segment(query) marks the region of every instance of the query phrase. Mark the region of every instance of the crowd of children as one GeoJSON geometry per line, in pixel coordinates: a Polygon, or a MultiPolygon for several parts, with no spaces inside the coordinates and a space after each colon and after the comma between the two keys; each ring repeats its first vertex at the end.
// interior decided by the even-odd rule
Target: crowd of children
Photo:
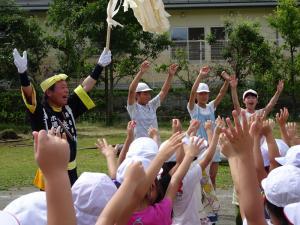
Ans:
{"type": "MultiPolygon", "coordinates": [[[[184,131],[179,119],[172,119],[172,135],[166,140],[161,140],[158,127],[156,111],[166,97],[171,85],[172,80],[179,66],[173,63],[169,68],[166,80],[159,94],[151,99],[151,88],[145,83],[139,82],[151,64],[145,60],[129,87],[127,109],[131,119],[127,127],[127,136],[119,153],[104,139],[98,139],[96,145],[107,160],[108,174],[84,172],[74,183],[68,176],[68,167],[72,150],[68,128],[63,121],[50,129],[41,128],[33,131],[35,159],[45,180],[45,192],[34,192],[16,199],[0,212],[0,225],[47,225],[109,225],[118,224],[139,225],[208,225],[217,224],[220,205],[215,193],[216,185],[215,181],[221,152],[228,160],[234,186],[233,201],[237,208],[242,220],[236,224],[263,225],[269,224],[280,225],[300,225],[300,139],[297,135],[297,124],[288,122],[289,112],[285,107],[276,114],[276,123],[280,126],[281,139],[275,139],[273,133],[275,121],[266,117],[277,102],[284,86],[283,81],[279,81],[276,92],[265,108],[257,110],[258,96],[257,92],[251,89],[245,91],[243,95],[244,109],[240,107],[237,94],[237,79],[223,71],[221,75],[224,83],[215,99],[209,102],[209,86],[201,82],[209,75],[210,67],[201,67],[191,91],[187,106],[191,119],[188,129],[184,131]],[[225,95],[230,86],[234,109],[232,113],[233,122],[229,117],[223,119],[215,116],[215,111],[225,95]]],[[[44,91],[50,99],[48,108],[61,107],[61,113],[68,105],[68,90],[60,93],[55,85],[61,81],[66,86],[65,77],[60,76],[49,84],[44,91]],[[55,98],[62,99],[62,103],[56,101],[55,98]]],[[[31,113],[35,112],[36,106],[35,93],[21,70],[21,79],[24,101],[31,101],[28,106],[31,113]],[[24,96],[24,84],[32,91],[29,99],[28,94],[24,96]]],[[[76,91],[74,98],[82,104],[81,114],[88,109],[82,98],[83,92],[76,91]]],[[[94,85],[97,79],[95,70],[89,79],[94,85]]],[[[110,59],[103,62],[102,58],[101,68],[109,63],[110,59]]],[[[19,54],[15,52],[17,59],[21,60],[19,54]]]]}

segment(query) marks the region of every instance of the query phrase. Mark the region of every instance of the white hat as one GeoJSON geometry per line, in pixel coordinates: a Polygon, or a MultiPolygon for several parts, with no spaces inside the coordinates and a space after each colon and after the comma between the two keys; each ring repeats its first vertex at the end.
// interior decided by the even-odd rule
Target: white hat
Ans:
{"type": "Polygon", "coordinates": [[[46,193],[44,192],[34,192],[22,196],[16,199],[7,205],[4,209],[4,211],[5,211],[12,214],[13,215],[17,218],[21,225],[46,225],[47,223],[47,214],[46,193]]]}
{"type": "Polygon", "coordinates": [[[263,179],[261,183],[263,189],[266,197],[268,201],[278,207],[283,207],[289,204],[293,203],[300,202],[300,169],[294,166],[290,165],[284,165],[286,166],[281,166],[273,170],[268,174],[267,178],[263,179]]]}
{"type": "Polygon", "coordinates": [[[284,207],[284,213],[290,223],[294,225],[299,225],[300,223],[300,202],[296,203],[290,204],[284,207]]]}
{"type": "Polygon", "coordinates": [[[125,158],[125,159],[118,168],[117,170],[116,179],[119,183],[122,183],[124,180],[125,175],[127,167],[134,162],[141,162],[144,169],[145,171],[148,168],[151,163],[152,162],[148,159],[141,157],[135,156],[137,157],[129,158],[125,158]]]}
{"type": "Polygon", "coordinates": [[[258,95],[256,91],[252,89],[250,89],[246,90],[243,94],[243,98],[244,100],[247,94],[251,94],[256,95],[257,99],[258,97],[258,95]]]}
{"type": "Polygon", "coordinates": [[[137,88],[136,87],[136,92],[141,92],[152,91],[152,90],[146,83],[140,82],[139,81],[137,88]]]}
{"type": "Polygon", "coordinates": [[[0,225],[20,225],[20,224],[16,217],[13,215],[5,211],[0,211],[0,225]]]}
{"type": "Polygon", "coordinates": [[[153,159],[154,159],[158,152],[158,146],[156,142],[151,138],[147,137],[141,137],[136,139],[130,144],[129,149],[126,155],[126,159],[122,162],[120,166],[118,167],[116,180],[121,183],[123,182],[126,169],[131,163],[135,161],[141,161],[145,170],[150,164],[153,159]]]}
{"type": "Polygon", "coordinates": [[[199,85],[196,92],[199,93],[204,92],[209,93],[210,91],[208,85],[205,83],[199,83],[199,85]]]}
{"type": "MultiPolygon", "coordinates": [[[[270,165],[269,154],[268,150],[268,146],[265,137],[264,140],[261,146],[261,151],[264,163],[265,168],[266,167],[270,165]]],[[[286,155],[289,148],[289,146],[281,139],[275,139],[280,155],[280,156],[284,156],[286,155]]]]}
{"type": "Polygon", "coordinates": [[[294,145],[296,146],[292,146],[289,150],[288,148],[287,154],[283,157],[276,157],[275,160],[282,165],[288,165],[286,164],[293,165],[300,168],[300,145],[294,145]]]}
{"type": "Polygon", "coordinates": [[[72,194],[77,220],[77,225],[85,225],[96,224],[97,219],[104,208],[108,202],[110,200],[117,190],[116,186],[111,179],[105,173],[101,173],[83,172],[77,180],[72,187],[72,194]]]}

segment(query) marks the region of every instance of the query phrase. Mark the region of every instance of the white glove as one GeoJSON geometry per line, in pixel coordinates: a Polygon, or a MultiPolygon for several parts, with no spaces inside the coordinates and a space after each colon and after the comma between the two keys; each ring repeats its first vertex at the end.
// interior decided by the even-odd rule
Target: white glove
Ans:
{"type": "Polygon", "coordinates": [[[99,58],[98,63],[100,66],[104,67],[110,64],[111,62],[111,51],[106,49],[105,47],[99,58]]]}
{"type": "Polygon", "coordinates": [[[22,58],[21,56],[16,48],[13,51],[14,63],[18,70],[18,73],[24,73],[27,69],[27,52],[25,51],[24,50],[22,58]]]}

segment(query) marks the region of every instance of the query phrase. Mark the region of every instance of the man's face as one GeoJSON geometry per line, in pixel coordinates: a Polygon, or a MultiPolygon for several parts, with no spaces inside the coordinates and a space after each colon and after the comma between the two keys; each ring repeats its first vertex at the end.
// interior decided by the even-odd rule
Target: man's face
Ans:
{"type": "Polygon", "coordinates": [[[150,91],[146,91],[144,92],[138,92],[137,95],[137,102],[142,105],[146,105],[151,99],[151,95],[150,91]]]}
{"type": "Polygon", "coordinates": [[[207,103],[209,99],[209,93],[207,92],[199,92],[201,93],[197,93],[197,101],[199,105],[199,103],[202,104],[207,104],[207,103]]]}
{"type": "Polygon", "coordinates": [[[247,96],[245,97],[243,102],[244,102],[246,108],[250,110],[255,110],[257,103],[258,103],[257,96],[252,94],[247,94],[249,95],[245,95],[247,96]]]}
{"type": "Polygon", "coordinates": [[[48,89],[46,92],[47,95],[50,102],[51,103],[58,107],[62,107],[66,105],[68,100],[69,94],[69,90],[67,84],[67,82],[63,80],[56,82],[53,90],[48,89]]]}

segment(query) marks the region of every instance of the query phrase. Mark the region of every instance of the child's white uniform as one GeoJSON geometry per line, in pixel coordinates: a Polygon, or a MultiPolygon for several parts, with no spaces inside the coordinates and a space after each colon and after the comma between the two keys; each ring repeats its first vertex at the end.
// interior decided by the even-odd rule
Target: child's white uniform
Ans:
{"type": "Polygon", "coordinates": [[[151,127],[158,129],[158,125],[156,113],[157,108],[161,105],[160,96],[158,95],[152,99],[145,105],[138,104],[137,102],[131,105],[127,104],[127,110],[130,116],[131,120],[135,120],[136,122],[136,126],[134,131],[135,135],[135,138],[142,137],[148,137],[148,129],[151,127]]]}
{"type": "Polygon", "coordinates": [[[177,193],[173,206],[173,220],[172,225],[191,225],[200,224],[201,217],[198,210],[201,204],[201,188],[200,181],[202,177],[202,173],[201,168],[198,162],[194,161],[191,165],[189,170],[183,180],[182,185],[180,189],[177,193]]]}

